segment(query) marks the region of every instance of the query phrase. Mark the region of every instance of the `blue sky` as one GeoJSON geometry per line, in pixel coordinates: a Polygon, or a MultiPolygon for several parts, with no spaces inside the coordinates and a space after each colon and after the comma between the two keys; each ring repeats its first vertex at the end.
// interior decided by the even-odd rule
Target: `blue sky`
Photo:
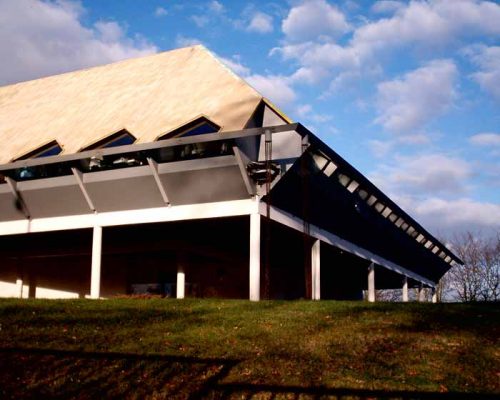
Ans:
{"type": "Polygon", "coordinates": [[[6,84],[195,44],[202,43],[295,120],[303,123],[372,180],[418,220],[437,234],[445,236],[467,229],[489,234],[500,228],[500,2],[461,0],[397,1],[327,0],[261,2],[225,1],[122,0],[118,1],[87,0],[79,1],[0,0],[0,84],[6,84]]]}

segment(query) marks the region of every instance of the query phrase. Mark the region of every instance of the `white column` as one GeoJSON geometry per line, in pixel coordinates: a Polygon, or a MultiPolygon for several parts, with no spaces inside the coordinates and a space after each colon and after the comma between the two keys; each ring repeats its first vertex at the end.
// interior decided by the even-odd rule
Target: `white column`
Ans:
{"type": "Polygon", "coordinates": [[[182,258],[179,263],[178,265],[177,263],[177,297],[178,299],[182,299],[184,298],[184,294],[186,290],[186,278],[184,272],[184,265],[182,264],[183,260],[182,258]]]}
{"type": "Polygon", "coordinates": [[[405,276],[404,278],[402,292],[402,301],[404,302],[408,302],[409,298],[408,293],[408,278],[405,276]]]}
{"type": "Polygon", "coordinates": [[[101,268],[102,246],[102,226],[95,226],[93,229],[92,256],[91,273],[91,285],[90,296],[92,299],[96,299],[100,298],[101,274],[101,268]]]}
{"type": "Polygon", "coordinates": [[[260,214],[256,212],[250,214],[250,240],[249,247],[250,245],[249,258],[249,299],[252,301],[260,301],[260,260],[261,256],[260,252],[261,244],[261,236],[260,232],[261,220],[260,214]]]}
{"type": "Polygon", "coordinates": [[[437,303],[437,295],[436,288],[432,288],[432,303],[437,303]]]}
{"type": "Polygon", "coordinates": [[[371,302],[375,302],[375,267],[374,263],[371,263],[368,270],[368,301],[371,302]]]}
{"type": "Polygon", "coordinates": [[[311,251],[311,271],[312,293],[312,300],[320,300],[321,297],[320,292],[321,286],[320,288],[321,283],[320,278],[321,277],[320,270],[320,248],[321,244],[320,240],[315,240],[312,246],[311,251]]]}
{"type": "Polygon", "coordinates": [[[19,276],[16,280],[16,290],[18,294],[18,298],[23,298],[23,279],[20,277],[19,276]]]}
{"type": "Polygon", "coordinates": [[[421,284],[418,290],[418,300],[419,302],[423,302],[425,298],[425,289],[422,284],[421,284]]]}

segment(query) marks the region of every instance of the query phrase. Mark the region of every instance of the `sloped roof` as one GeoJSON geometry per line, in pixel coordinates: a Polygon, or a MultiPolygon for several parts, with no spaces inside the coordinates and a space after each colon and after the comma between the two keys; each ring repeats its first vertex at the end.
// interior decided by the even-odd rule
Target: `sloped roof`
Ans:
{"type": "Polygon", "coordinates": [[[263,97],[258,92],[228,69],[203,46],[198,45],[97,67],[16,84],[0,88],[0,164],[6,163],[55,139],[62,146],[64,154],[75,153],[86,146],[122,129],[126,129],[137,138],[137,143],[154,141],[157,137],[203,115],[221,127],[221,131],[242,130],[263,97]]]}

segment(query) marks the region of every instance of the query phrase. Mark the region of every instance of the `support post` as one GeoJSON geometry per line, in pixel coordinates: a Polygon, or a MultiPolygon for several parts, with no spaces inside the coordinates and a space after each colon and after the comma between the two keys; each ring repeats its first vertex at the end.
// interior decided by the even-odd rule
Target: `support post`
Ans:
{"type": "Polygon", "coordinates": [[[93,229],[92,256],[91,273],[91,283],[90,296],[92,299],[96,299],[100,298],[101,274],[102,243],[102,226],[95,226],[93,229]]]}
{"type": "Polygon", "coordinates": [[[375,302],[376,298],[375,293],[375,267],[374,263],[371,263],[368,270],[368,301],[371,302],[375,302]]]}
{"type": "Polygon", "coordinates": [[[432,303],[437,303],[437,292],[435,287],[433,288],[432,289],[432,303]]]}
{"type": "Polygon", "coordinates": [[[257,212],[253,212],[250,216],[250,240],[249,247],[250,245],[249,258],[249,299],[252,301],[260,301],[260,264],[261,232],[260,234],[261,224],[260,214],[257,212]]]}
{"type": "Polygon", "coordinates": [[[408,302],[409,298],[408,291],[408,279],[405,275],[403,282],[402,295],[402,301],[404,302],[408,302]]]}
{"type": "Polygon", "coordinates": [[[16,289],[18,294],[18,298],[23,298],[23,279],[20,277],[19,276],[16,280],[16,289]]]}
{"type": "Polygon", "coordinates": [[[418,289],[418,300],[419,302],[423,302],[425,299],[425,289],[423,285],[424,284],[421,284],[418,289]]]}
{"type": "Polygon", "coordinates": [[[320,300],[321,296],[320,294],[321,292],[320,288],[321,283],[320,278],[321,277],[320,270],[320,248],[321,244],[320,240],[315,240],[311,248],[311,264],[312,300],[320,300]]]}
{"type": "Polygon", "coordinates": [[[179,256],[178,254],[177,267],[177,271],[176,294],[176,298],[179,299],[184,299],[185,297],[185,261],[186,259],[184,254],[180,254],[179,256]]]}

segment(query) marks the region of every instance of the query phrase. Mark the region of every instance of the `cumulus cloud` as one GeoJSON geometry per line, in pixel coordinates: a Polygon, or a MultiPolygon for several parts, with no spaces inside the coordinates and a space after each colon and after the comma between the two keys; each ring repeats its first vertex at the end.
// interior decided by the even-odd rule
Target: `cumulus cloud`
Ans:
{"type": "MultiPolygon", "coordinates": [[[[273,50],[271,54],[281,54],[284,59],[295,59],[299,64],[299,68],[310,71],[310,75],[314,75],[316,70],[327,71],[332,75],[345,71],[373,69],[380,63],[380,55],[398,49],[411,47],[428,50],[429,48],[455,46],[464,38],[471,38],[480,35],[500,36],[500,5],[489,1],[463,0],[435,0],[431,1],[391,2],[387,1],[375,3],[375,10],[387,12],[390,10],[393,14],[388,17],[366,22],[355,29],[350,40],[345,45],[335,41],[336,37],[348,30],[348,23],[339,11],[324,1],[314,1],[302,3],[292,9],[282,24],[285,40],[283,45],[273,50]],[[327,14],[333,19],[337,19],[337,23],[324,23],[327,14]],[[329,33],[327,26],[342,28],[329,33]],[[330,15],[323,9],[329,7],[334,10],[330,15]]],[[[493,81],[496,76],[496,69],[483,68],[475,78],[487,91],[487,85],[498,88],[497,84],[493,81]]],[[[310,79],[309,83],[317,83],[310,79]]]]}
{"type": "Polygon", "coordinates": [[[495,233],[500,227],[500,204],[495,203],[478,201],[468,198],[463,198],[448,200],[437,197],[433,197],[423,200],[403,196],[395,198],[399,205],[425,227],[435,234],[447,236],[458,232],[473,231],[478,231],[484,234],[495,233]]]}
{"type": "Polygon", "coordinates": [[[375,121],[389,131],[397,133],[412,133],[416,130],[420,129],[431,120],[444,113],[452,104],[456,96],[455,89],[455,83],[457,75],[457,68],[451,60],[435,60],[422,67],[408,73],[401,78],[380,83],[377,87],[377,105],[379,114],[375,121]]]}
{"type": "Polygon", "coordinates": [[[196,45],[201,44],[203,44],[202,41],[196,38],[192,37],[187,37],[180,34],[176,36],[175,42],[177,47],[187,47],[196,45]]]}
{"type": "Polygon", "coordinates": [[[299,105],[296,109],[296,113],[299,117],[312,122],[320,124],[325,123],[332,120],[332,116],[330,115],[318,113],[314,112],[313,107],[309,104],[299,105]]]}
{"type": "Polygon", "coordinates": [[[218,56],[219,60],[234,72],[238,75],[243,77],[246,76],[250,75],[250,69],[244,65],[240,62],[239,61],[237,57],[233,58],[233,59],[220,56],[218,56]]]}
{"type": "Polygon", "coordinates": [[[215,13],[221,13],[225,11],[224,7],[222,3],[216,0],[212,0],[208,5],[209,10],[210,10],[215,13]]]}
{"type": "Polygon", "coordinates": [[[376,1],[371,8],[372,12],[382,14],[391,13],[395,12],[404,8],[404,4],[402,2],[393,0],[379,0],[381,1],[376,1]]]}
{"type": "Polygon", "coordinates": [[[453,195],[462,194],[468,191],[467,180],[472,177],[473,173],[472,166],[466,161],[462,159],[438,153],[413,156],[396,156],[393,164],[381,166],[371,177],[375,183],[389,192],[399,194],[417,194],[422,196],[429,195],[433,196],[438,195],[453,195]]]}
{"type": "Polygon", "coordinates": [[[210,21],[208,17],[204,15],[193,15],[189,18],[193,21],[197,27],[202,28],[206,26],[210,21]]]}
{"type": "Polygon", "coordinates": [[[472,60],[480,69],[472,75],[473,79],[477,82],[484,91],[489,93],[496,98],[500,100],[500,46],[493,46],[489,47],[481,45],[470,50],[469,54],[472,60]]]}
{"type": "Polygon", "coordinates": [[[269,98],[270,100],[279,105],[286,105],[291,103],[295,100],[297,96],[290,84],[290,80],[286,77],[279,75],[270,75],[266,76],[257,74],[247,76],[246,81],[251,85],[265,97],[269,98]]]}
{"type": "Polygon", "coordinates": [[[282,29],[288,40],[295,41],[304,41],[317,39],[323,36],[332,36],[337,37],[349,31],[350,27],[344,15],[339,9],[323,0],[312,0],[305,1],[291,9],[287,16],[283,21],[282,25],[282,29]]]}
{"type": "Polygon", "coordinates": [[[273,31],[273,20],[271,16],[267,14],[260,12],[256,12],[251,18],[248,25],[247,30],[251,32],[264,33],[269,33],[273,31]]]}
{"type": "Polygon", "coordinates": [[[157,17],[162,17],[168,15],[168,11],[163,7],[160,6],[156,8],[155,11],[154,15],[157,17]]]}
{"type": "Polygon", "coordinates": [[[496,147],[500,147],[500,133],[486,132],[484,133],[479,133],[474,135],[469,138],[469,140],[472,144],[480,146],[496,147]]]}
{"type": "Polygon", "coordinates": [[[144,55],[156,52],[157,48],[143,38],[139,37],[130,38],[123,27],[115,22],[107,22],[101,21],[89,27],[83,25],[81,21],[84,11],[80,3],[67,1],[51,2],[35,0],[18,0],[14,1],[0,0],[0,36],[4,39],[0,43],[0,57],[2,64],[0,71],[0,84],[6,84],[69,71],[144,55]]]}

